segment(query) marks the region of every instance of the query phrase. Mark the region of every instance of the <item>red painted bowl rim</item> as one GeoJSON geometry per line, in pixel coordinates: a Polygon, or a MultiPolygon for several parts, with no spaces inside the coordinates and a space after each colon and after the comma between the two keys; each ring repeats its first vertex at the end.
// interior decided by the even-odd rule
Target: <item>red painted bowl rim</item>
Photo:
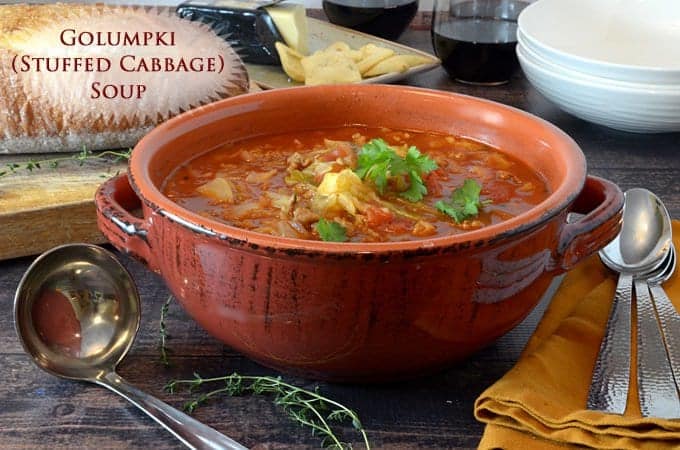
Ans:
{"type": "Polygon", "coordinates": [[[221,100],[181,114],[159,125],[142,138],[135,147],[130,158],[128,175],[132,187],[143,202],[153,211],[159,213],[183,226],[226,241],[240,241],[253,247],[307,251],[318,253],[352,253],[367,254],[440,249],[446,247],[467,247],[479,242],[505,239],[528,232],[544,224],[571,204],[583,188],[586,176],[586,159],[576,142],[560,129],[548,122],[524,111],[485,99],[449,92],[409,86],[368,84],[362,85],[307,86],[255,92],[221,100]],[[442,101],[452,97],[465,102],[473,103],[499,114],[510,115],[522,122],[538,126],[547,134],[559,139],[561,145],[559,150],[565,154],[564,160],[568,165],[564,170],[565,175],[558,187],[543,202],[526,212],[503,222],[463,233],[427,239],[399,242],[369,243],[338,243],[288,238],[263,234],[235,227],[207,218],[182,207],[161,193],[152,181],[150,162],[155,152],[178,136],[190,132],[199,121],[204,126],[206,116],[235,105],[249,105],[255,108],[271,97],[286,95],[321,95],[338,94],[349,90],[356,95],[377,90],[383,91],[385,95],[404,95],[427,96],[442,101]]]}

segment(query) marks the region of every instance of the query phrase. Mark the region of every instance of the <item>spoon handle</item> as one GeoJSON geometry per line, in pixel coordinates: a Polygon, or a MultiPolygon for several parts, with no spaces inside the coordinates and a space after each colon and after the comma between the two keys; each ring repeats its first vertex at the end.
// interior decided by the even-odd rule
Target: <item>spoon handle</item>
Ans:
{"type": "Polygon", "coordinates": [[[109,372],[97,378],[95,382],[118,394],[136,406],[165,428],[188,447],[192,449],[209,450],[247,450],[247,448],[237,442],[161,401],[147,394],[131,385],[114,372],[109,372]]]}
{"type": "Polygon", "coordinates": [[[620,274],[618,281],[615,294],[606,328],[604,337],[601,343],[598,356],[593,371],[587,402],[587,409],[619,414],[623,414],[625,411],[629,387],[631,340],[631,323],[632,275],[626,274],[620,274]]]}
{"type": "Polygon", "coordinates": [[[650,284],[650,289],[666,344],[666,348],[677,388],[680,389],[680,316],[661,285],[655,284],[650,284]]]}
{"type": "Polygon", "coordinates": [[[637,365],[638,393],[642,417],[657,417],[670,419],[680,417],[680,401],[662,335],[657,320],[648,285],[646,280],[637,279],[635,283],[635,288],[637,311],[637,365]]]}

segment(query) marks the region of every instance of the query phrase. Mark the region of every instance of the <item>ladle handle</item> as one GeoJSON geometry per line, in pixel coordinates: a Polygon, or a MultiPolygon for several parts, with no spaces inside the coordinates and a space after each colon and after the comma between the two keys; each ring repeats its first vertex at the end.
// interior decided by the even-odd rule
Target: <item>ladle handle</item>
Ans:
{"type": "Polygon", "coordinates": [[[104,182],[95,193],[95,201],[98,225],[101,231],[116,248],[129,254],[142,261],[152,270],[158,271],[147,237],[149,226],[146,220],[137,217],[131,212],[141,207],[141,201],[130,185],[126,174],[122,174],[104,182]]]}
{"type": "Polygon", "coordinates": [[[598,177],[588,176],[582,190],[574,202],[569,212],[584,214],[579,220],[565,225],[560,233],[557,249],[557,271],[567,271],[574,267],[578,262],[602,248],[617,235],[620,230],[624,197],[622,191],[615,183],[598,177]]]}
{"type": "Polygon", "coordinates": [[[161,401],[147,394],[128,383],[114,372],[109,372],[97,378],[96,382],[121,396],[136,406],[169,431],[189,448],[201,450],[247,450],[247,448],[237,442],[161,401]]]}

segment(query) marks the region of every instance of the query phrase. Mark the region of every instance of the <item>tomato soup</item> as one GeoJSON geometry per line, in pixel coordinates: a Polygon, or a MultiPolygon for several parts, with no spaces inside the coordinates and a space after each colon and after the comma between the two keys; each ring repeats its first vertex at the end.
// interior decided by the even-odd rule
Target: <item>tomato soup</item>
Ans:
{"type": "Polygon", "coordinates": [[[422,239],[459,233],[494,224],[523,213],[548,197],[550,193],[544,180],[524,163],[490,146],[457,136],[399,130],[358,127],[344,127],[254,138],[221,146],[189,161],[175,170],[162,185],[164,194],[186,209],[233,226],[262,233],[304,239],[344,242],[377,242],[422,239]]]}

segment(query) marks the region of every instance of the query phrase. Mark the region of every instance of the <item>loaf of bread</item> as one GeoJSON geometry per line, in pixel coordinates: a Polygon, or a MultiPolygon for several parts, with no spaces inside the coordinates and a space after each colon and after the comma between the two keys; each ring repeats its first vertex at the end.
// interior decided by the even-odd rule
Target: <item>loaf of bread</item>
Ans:
{"type": "Polygon", "coordinates": [[[247,72],[239,57],[229,44],[206,25],[181,19],[168,10],[79,4],[50,4],[46,5],[0,5],[0,153],[26,153],[63,152],[132,147],[140,137],[157,124],[177,114],[223,98],[246,92],[249,85],[247,72]]]}

